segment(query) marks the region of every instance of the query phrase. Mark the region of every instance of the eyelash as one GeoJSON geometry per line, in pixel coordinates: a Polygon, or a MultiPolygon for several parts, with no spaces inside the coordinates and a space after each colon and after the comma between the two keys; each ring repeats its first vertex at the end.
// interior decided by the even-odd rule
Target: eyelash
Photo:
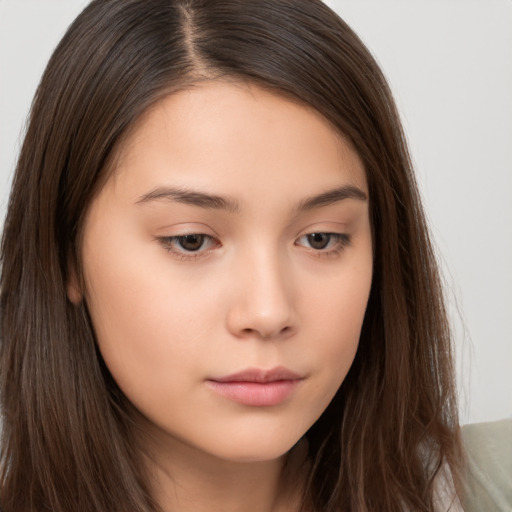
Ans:
{"type": "Polygon", "coordinates": [[[317,235],[326,235],[329,237],[328,244],[333,246],[328,249],[323,248],[321,249],[316,249],[312,247],[308,249],[312,251],[313,255],[317,257],[334,257],[339,255],[343,250],[351,245],[351,239],[350,235],[342,233],[323,232],[319,231],[319,232],[308,233],[302,236],[297,239],[296,243],[301,239],[311,237],[317,235]]]}
{"type": "Polygon", "coordinates": [[[159,243],[161,244],[163,248],[181,260],[194,260],[207,255],[216,247],[221,246],[220,242],[216,241],[212,236],[200,233],[186,233],[188,234],[165,237],[158,238],[159,243]],[[196,251],[188,251],[184,248],[180,249],[176,247],[179,242],[184,240],[187,237],[202,237],[204,241],[196,251]],[[214,246],[206,250],[201,250],[205,242],[212,244],[214,246]]]}
{"type": "MultiPolygon", "coordinates": [[[[158,237],[157,239],[164,249],[180,260],[193,260],[207,256],[213,250],[221,245],[213,236],[200,233],[186,233],[188,234],[165,237],[158,237]],[[203,241],[196,250],[187,250],[183,248],[179,249],[177,245],[184,241],[188,237],[201,237],[203,241]],[[204,244],[213,244],[209,248],[203,249],[204,244]]],[[[312,247],[306,248],[316,257],[334,257],[338,255],[347,247],[351,245],[351,239],[350,235],[341,233],[323,232],[322,231],[304,234],[296,240],[295,245],[300,245],[297,241],[317,235],[326,235],[329,237],[327,245],[334,245],[328,249],[323,248],[317,249],[312,247]]]]}

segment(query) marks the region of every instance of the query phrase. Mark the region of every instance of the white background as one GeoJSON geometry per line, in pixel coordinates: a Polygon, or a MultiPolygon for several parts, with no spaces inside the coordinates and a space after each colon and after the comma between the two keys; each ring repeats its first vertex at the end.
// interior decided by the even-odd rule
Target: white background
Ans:
{"type": "MultiPolygon", "coordinates": [[[[402,115],[435,240],[440,254],[455,333],[462,421],[466,422],[498,419],[512,414],[512,53],[512,2],[507,0],[332,0],[328,2],[358,33],[377,58],[390,82],[402,115]]],[[[69,24],[87,2],[83,0],[0,0],[0,214],[3,219],[13,167],[28,109],[40,76],[52,50],[69,24]]]]}

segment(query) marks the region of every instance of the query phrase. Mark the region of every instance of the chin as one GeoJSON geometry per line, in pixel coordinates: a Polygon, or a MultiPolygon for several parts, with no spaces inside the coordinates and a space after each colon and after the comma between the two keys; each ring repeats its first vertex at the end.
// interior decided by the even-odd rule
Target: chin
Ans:
{"type": "Polygon", "coordinates": [[[261,433],[250,438],[230,437],[223,442],[216,443],[215,449],[206,450],[212,455],[219,459],[232,462],[243,463],[250,463],[267,462],[279,459],[286,455],[297,443],[301,437],[300,435],[292,437],[289,435],[280,437],[269,434],[261,433]]]}

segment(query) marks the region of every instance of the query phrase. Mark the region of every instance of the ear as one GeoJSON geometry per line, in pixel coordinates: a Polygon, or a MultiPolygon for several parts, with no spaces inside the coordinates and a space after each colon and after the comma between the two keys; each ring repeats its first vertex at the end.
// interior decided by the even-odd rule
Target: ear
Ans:
{"type": "Polygon", "coordinates": [[[76,263],[74,262],[72,257],[68,257],[68,276],[66,284],[66,292],[68,299],[72,304],[77,305],[82,301],[83,297],[82,286],[81,288],[76,267],[76,263]]]}

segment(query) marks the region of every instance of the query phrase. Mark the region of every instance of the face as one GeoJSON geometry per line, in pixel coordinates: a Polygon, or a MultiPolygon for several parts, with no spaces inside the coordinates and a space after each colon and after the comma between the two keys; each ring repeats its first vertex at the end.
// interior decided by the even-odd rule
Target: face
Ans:
{"type": "Polygon", "coordinates": [[[122,147],[113,174],[91,204],[83,227],[82,254],[85,290],[70,282],[67,293],[72,301],[86,300],[104,361],[122,391],[140,413],[142,426],[163,444],[181,446],[225,460],[244,461],[268,460],[280,457],[292,447],[323,412],[344,379],[355,356],[372,277],[372,246],[365,175],[359,156],[317,112],[253,86],[212,82],[166,97],[147,113],[122,147]]]}

